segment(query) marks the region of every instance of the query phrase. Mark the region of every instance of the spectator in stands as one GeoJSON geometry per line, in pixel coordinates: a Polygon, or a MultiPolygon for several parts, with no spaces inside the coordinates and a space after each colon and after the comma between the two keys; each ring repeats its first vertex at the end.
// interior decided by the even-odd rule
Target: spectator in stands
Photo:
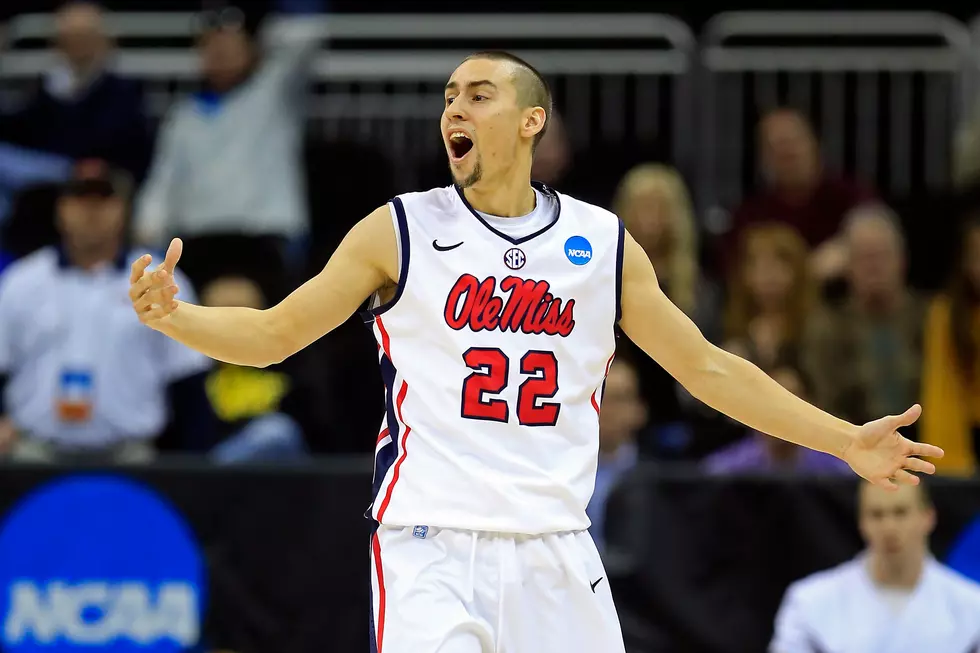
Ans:
{"type": "Polygon", "coordinates": [[[4,223],[12,214],[21,192],[28,192],[39,186],[47,184],[61,184],[69,178],[72,165],[72,161],[66,157],[47,153],[0,142],[0,224],[4,223]]]}
{"type": "Polygon", "coordinates": [[[951,474],[976,474],[980,457],[980,214],[974,214],[966,222],[961,241],[961,250],[953,278],[945,293],[935,299],[929,309],[925,330],[922,396],[924,410],[921,429],[922,440],[945,448],[946,456],[937,462],[937,472],[951,474]]]}
{"type": "Polygon", "coordinates": [[[308,231],[304,178],[301,167],[305,93],[312,59],[317,49],[317,38],[305,25],[292,24],[275,38],[276,46],[262,51],[256,39],[257,17],[232,6],[201,14],[198,45],[205,89],[173,107],[162,128],[150,174],[139,200],[135,219],[137,238],[144,243],[161,244],[175,234],[185,238],[183,269],[199,287],[222,274],[227,265],[262,260],[264,272],[274,278],[278,296],[285,293],[288,284],[285,275],[288,246],[303,238],[308,231]]]}
{"type": "MultiPolygon", "coordinates": [[[[106,462],[142,462],[154,457],[153,439],[165,431],[169,414],[175,429],[190,441],[208,439],[215,425],[204,390],[204,376],[211,363],[206,357],[143,327],[132,313],[128,296],[129,262],[137,257],[125,248],[126,218],[131,181],[99,160],[78,163],[72,180],[64,187],[57,203],[57,222],[62,238],[62,245],[43,248],[10,266],[0,280],[0,370],[2,374],[0,451],[26,461],[96,460],[106,462]]],[[[181,276],[181,291],[194,292],[181,276]]]]}
{"type": "Polygon", "coordinates": [[[718,291],[700,272],[698,264],[698,233],[689,192],[680,174],[673,168],[660,164],[642,164],[632,169],[622,180],[616,192],[612,210],[624,221],[626,227],[648,255],[655,268],[660,286],[671,300],[675,304],[697,323],[710,339],[715,339],[719,320],[718,291]]]}
{"type": "Polygon", "coordinates": [[[151,151],[151,135],[144,111],[144,101],[139,83],[118,76],[109,69],[113,47],[104,24],[104,12],[97,3],[86,0],[73,0],[64,4],[55,16],[56,48],[59,54],[58,63],[45,75],[39,88],[22,109],[0,119],[0,139],[28,148],[67,157],[71,159],[100,158],[125,169],[138,180],[145,172],[151,151]]]}
{"type": "Polygon", "coordinates": [[[808,252],[805,242],[793,228],[780,224],[752,225],[744,231],[735,270],[731,278],[725,324],[725,348],[766,368],[773,368],[785,362],[798,360],[803,330],[813,307],[815,294],[807,263],[808,252]]]}
{"type": "Polygon", "coordinates": [[[980,103],[974,103],[971,113],[959,127],[954,137],[953,148],[952,174],[954,187],[961,190],[973,189],[980,186],[980,103]]]}
{"type": "Polygon", "coordinates": [[[863,423],[881,414],[900,414],[919,399],[925,303],[905,285],[906,258],[904,237],[897,216],[885,205],[867,205],[857,209],[848,216],[844,229],[844,238],[847,246],[849,294],[847,301],[839,306],[829,306],[815,314],[808,324],[805,336],[804,359],[805,368],[814,380],[816,403],[833,414],[856,423],[863,423]]]}
{"type": "MultiPolygon", "coordinates": [[[[282,364],[262,369],[242,367],[219,362],[207,377],[208,397],[219,421],[218,444],[210,453],[217,462],[228,463],[262,460],[267,461],[297,460],[308,457],[302,424],[310,406],[319,399],[310,394],[291,368],[297,362],[291,359],[282,364]]],[[[262,310],[268,306],[259,285],[244,277],[226,276],[215,280],[202,290],[202,304],[208,306],[238,306],[262,310]]]]}
{"type": "Polygon", "coordinates": [[[980,586],[938,562],[930,555],[928,541],[936,522],[936,513],[925,486],[901,486],[893,493],[862,482],[859,501],[859,527],[867,549],[855,559],[797,582],[788,588],[777,616],[769,653],[879,653],[971,652],[980,649],[980,586]]]}
{"type": "Polygon", "coordinates": [[[555,188],[559,188],[563,179],[571,166],[573,153],[563,122],[558,113],[553,111],[549,119],[547,131],[537,145],[535,149],[531,173],[532,178],[555,188]]]}
{"type": "Polygon", "coordinates": [[[813,258],[812,273],[822,282],[842,275],[846,264],[846,253],[837,237],[844,215],[857,205],[873,199],[873,193],[857,184],[837,176],[826,170],[822,162],[817,138],[809,121],[798,111],[781,107],[768,113],[759,121],[758,134],[762,174],[767,185],[762,191],[746,200],[734,213],[729,242],[736,244],[747,226],[754,223],[773,221],[785,223],[799,231],[811,249],[813,258]]]}
{"type": "MultiPolygon", "coordinates": [[[[620,182],[614,198],[613,209],[650,258],[656,270],[658,281],[669,298],[698,324],[709,340],[718,341],[720,299],[718,289],[701,275],[698,264],[697,231],[689,192],[680,174],[673,168],[659,164],[641,164],[628,172],[620,182]]],[[[621,360],[629,360],[638,372],[643,396],[650,407],[651,435],[657,442],[652,455],[669,458],[686,456],[691,436],[690,429],[680,424],[700,407],[681,386],[658,364],[639,350],[628,339],[622,338],[618,349],[621,360]]],[[[646,452],[648,443],[644,442],[643,447],[646,452]]]]}
{"type": "Polygon", "coordinates": [[[639,392],[639,382],[635,369],[628,363],[618,359],[609,369],[601,399],[599,457],[594,491],[586,511],[592,523],[590,532],[601,553],[604,546],[605,511],[607,499],[620,479],[635,466],[638,458],[636,441],[639,432],[647,420],[647,408],[639,392]]]}
{"type": "MultiPolygon", "coordinates": [[[[723,474],[753,472],[783,472],[813,474],[831,474],[848,473],[850,469],[847,464],[835,456],[809,449],[757,432],[752,432],[741,440],[707,457],[703,462],[705,470],[713,474],[723,474]]],[[[792,393],[806,400],[810,399],[811,390],[802,371],[789,365],[771,371],[771,377],[792,393]]]]}

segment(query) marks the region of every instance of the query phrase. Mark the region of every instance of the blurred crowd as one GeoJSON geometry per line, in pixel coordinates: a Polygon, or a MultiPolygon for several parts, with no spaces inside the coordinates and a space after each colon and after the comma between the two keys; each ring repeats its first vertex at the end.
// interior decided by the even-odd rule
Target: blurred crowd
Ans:
{"type": "MultiPolygon", "coordinates": [[[[112,72],[113,47],[102,8],[89,2],[70,2],[57,13],[55,47],[60,56],[23,104],[0,114],[0,380],[3,384],[0,453],[18,460],[149,460],[161,452],[205,454],[220,462],[302,459],[319,453],[371,451],[383,404],[371,335],[354,320],[280,367],[248,369],[206,361],[142,327],[125,304],[130,262],[142,251],[160,252],[173,235],[185,239],[180,296],[210,305],[269,306],[319,269],[351,224],[397,192],[390,160],[366,146],[311,141],[304,133],[309,65],[320,46],[315,35],[298,33],[267,47],[257,18],[229,5],[201,13],[196,44],[202,78],[201,89],[175,102],[160,125],[148,119],[141,82],[112,72]]],[[[980,205],[970,201],[980,150],[969,127],[957,143],[955,202],[934,205],[943,215],[907,214],[865,182],[824,166],[818,137],[806,115],[790,107],[771,107],[758,121],[759,181],[740,206],[730,207],[730,228],[719,236],[702,230],[685,177],[668,162],[634,153],[574,152],[559,116],[537,151],[533,175],[552,187],[613,209],[652,259],[666,294],[718,345],[754,361],[792,392],[857,424],[923,402],[925,415],[910,435],[946,448],[941,474],[975,475],[980,448],[980,205]],[[934,283],[915,283],[908,266],[931,220],[960,226],[950,251],[929,252],[934,283]]],[[[623,337],[608,381],[601,426],[602,448],[597,494],[640,459],[694,463],[711,473],[783,469],[825,474],[847,471],[837,460],[750,432],[704,407],[623,337]]],[[[435,186],[450,183],[444,160],[418,175],[435,186]]]]}

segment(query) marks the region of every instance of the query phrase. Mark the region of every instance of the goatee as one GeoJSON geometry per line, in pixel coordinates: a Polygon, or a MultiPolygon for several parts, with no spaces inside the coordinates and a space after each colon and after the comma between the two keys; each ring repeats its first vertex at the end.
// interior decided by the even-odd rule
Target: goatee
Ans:
{"type": "MultiPolygon", "coordinates": [[[[462,180],[457,179],[454,174],[452,175],[456,183],[460,188],[465,189],[474,185],[480,181],[482,177],[482,167],[479,160],[474,167],[473,171],[468,176],[462,180]]],[[[452,173],[452,166],[451,168],[451,175],[452,173]]]]}

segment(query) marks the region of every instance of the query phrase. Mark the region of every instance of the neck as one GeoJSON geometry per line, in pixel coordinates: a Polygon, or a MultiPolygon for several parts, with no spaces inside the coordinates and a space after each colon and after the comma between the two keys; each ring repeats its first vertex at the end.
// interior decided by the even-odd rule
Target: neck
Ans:
{"type": "Polygon", "coordinates": [[[481,212],[500,217],[519,217],[529,214],[535,207],[535,194],[530,184],[530,158],[525,165],[516,165],[504,172],[501,178],[485,180],[465,189],[463,194],[472,207],[481,212]]]}
{"type": "Polygon", "coordinates": [[[760,307],[759,311],[755,319],[756,321],[761,322],[770,323],[779,328],[783,327],[786,320],[785,312],[781,308],[773,307],[760,307]]]}
{"type": "Polygon", "coordinates": [[[889,560],[882,556],[872,555],[869,559],[869,573],[874,583],[879,586],[904,589],[913,589],[918,585],[923,571],[925,560],[925,555],[918,555],[911,559],[901,559],[889,560]]]}
{"type": "Polygon", "coordinates": [[[779,194],[787,201],[791,203],[803,202],[809,199],[819,185],[821,180],[821,174],[819,171],[811,176],[794,180],[779,187],[779,194]]]}
{"type": "Polygon", "coordinates": [[[902,293],[898,290],[894,290],[859,298],[859,304],[863,312],[872,316],[887,316],[896,312],[902,304],[902,293]]]}
{"type": "Polygon", "coordinates": [[[92,269],[100,265],[113,262],[119,254],[120,243],[117,239],[91,247],[73,247],[69,245],[66,246],[66,254],[69,260],[74,266],[87,271],[92,269]]]}
{"type": "Polygon", "coordinates": [[[77,82],[86,82],[95,76],[95,74],[101,70],[102,66],[102,58],[95,58],[86,62],[69,62],[69,67],[77,82]]]}

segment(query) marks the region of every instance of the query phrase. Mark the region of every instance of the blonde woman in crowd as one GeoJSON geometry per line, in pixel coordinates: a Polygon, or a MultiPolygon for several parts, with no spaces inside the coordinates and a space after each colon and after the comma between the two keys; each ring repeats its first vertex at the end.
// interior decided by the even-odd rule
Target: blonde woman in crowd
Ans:
{"type": "MultiPolygon", "coordinates": [[[[633,168],[621,180],[614,197],[614,210],[652,261],[665,294],[698,325],[709,340],[717,341],[720,299],[718,289],[701,275],[698,262],[698,245],[697,230],[689,192],[680,174],[673,168],[662,164],[646,163],[633,168]]],[[[642,394],[650,406],[650,424],[661,444],[653,446],[655,456],[682,456],[689,444],[690,434],[680,423],[694,409],[696,402],[670,376],[651,359],[640,352],[626,339],[622,337],[617,348],[617,357],[631,361],[639,377],[642,394]]]]}
{"type": "Polygon", "coordinates": [[[961,253],[951,282],[946,292],[937,297],[930,307],[926,323],[923,365],[922,400],[924,410],[921,428],[922,441],[946,447],[946,456],[937,466],[939,473],[965,475],[976,474],[980,447],[980,214],[974,214],[966,223],[961,242],[961,253]]]}
{"type": "Polygon", "coordinates": [[[657,272],[659,283],[671,301],[695,321],[702,330],[707,329],[709,338],[716,319],[717,294],[701,276],[698,261],[698,235],[689,192],[681,176],[674,168],[660,164],[640,164],[628,172],[620,182],[614,198],[614,212],[621,217],[629,231],[649,256],[657,272]]]}
{"type": "Polygon", "coordinates": [[[750,226],[744,232],[730,286],[725,322],[725,348],[767,368],[798,360],[802,335],[807,318],[815,302],[815,285],[808,269],[808,247],[800,235],[791,227],[776,222],[750,226]]]}

